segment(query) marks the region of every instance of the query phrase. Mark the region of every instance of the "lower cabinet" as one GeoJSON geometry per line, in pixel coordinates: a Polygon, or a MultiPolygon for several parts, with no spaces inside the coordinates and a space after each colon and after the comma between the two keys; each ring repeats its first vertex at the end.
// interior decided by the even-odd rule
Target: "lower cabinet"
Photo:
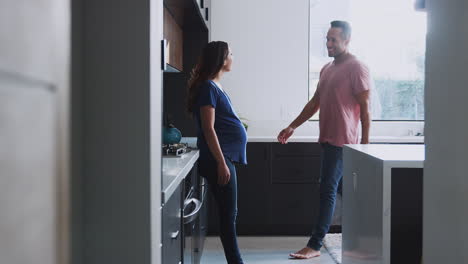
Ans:
{"type": "Polygon", "coordinates": [[[207,190],[205,180],[198,175],[198,165],[196,161],[193,166],[187,174],[174,192],[162,207],[162,264],[200,264],[207,230],[207,214],[208,210],[207,197],[207,190]]]}
{"type": "MultiPolygon", "coordinates": [[[[239,235],[310,235],[318,214],[319,200],[320,150],[319,143],[289,143],[284,145],[277,143],[250,142],[247,146],[248,166],[237,165],[238,191],[238,206],[237,229],[239,235]]],[[[209,235],[219,235],[219,219],[214,200],[212,197],[209,215],[209,235]]]]}
{"type": "Polygon", "coordinates": [[[173,194],[166,204],[164,204],[162,211],[162,259],[164,264],[180,264],[182,261],[182,238],[183,234],[182,223],[182,215],[181,211],[182,201],[182,190],[183,184],[181,184],[173,194]]]}

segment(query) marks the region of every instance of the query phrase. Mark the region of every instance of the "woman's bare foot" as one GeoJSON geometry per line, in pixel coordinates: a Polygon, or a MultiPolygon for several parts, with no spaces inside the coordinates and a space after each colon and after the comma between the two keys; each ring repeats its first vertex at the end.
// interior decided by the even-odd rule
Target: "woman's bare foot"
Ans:
{"type": "Polygon", "coordinates": [[[321,252],[308,247],[306,247],[294,253],[292,253],[291,252],[290,257],[298,259],[307,259],[320,256],[321,252]]]}

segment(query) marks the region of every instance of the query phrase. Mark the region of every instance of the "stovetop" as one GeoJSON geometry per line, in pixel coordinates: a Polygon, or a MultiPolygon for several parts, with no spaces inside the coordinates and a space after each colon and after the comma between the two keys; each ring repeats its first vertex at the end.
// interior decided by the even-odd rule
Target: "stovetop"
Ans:
{"type": "Polygon", "coordinates": [[[162,149],[162,154],[164,155],[180,157],[184,154],[191,151],[191,150],[186,143],[178,143],[174,144],[163,144],[162,149]]]}

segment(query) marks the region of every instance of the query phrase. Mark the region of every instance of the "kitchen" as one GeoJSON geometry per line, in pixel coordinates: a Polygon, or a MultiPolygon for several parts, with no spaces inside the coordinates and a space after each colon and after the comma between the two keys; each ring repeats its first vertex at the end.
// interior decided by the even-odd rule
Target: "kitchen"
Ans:
{"type": "MultiPolygon", "coordinates": [[[[250,3],[248,11],[234,3],[212,4],[210,11],[211,24],[209,31],[211,40],[226,40],[232,49],[234,58],[233,70],[225,75],[223,83],[239,115],[248,126],[248,137],[247,153],[249,165],[238,167],[238,184],[239,188],[237,230],[240,236],[272,237],[279,236],[307,236],[317,219],[320,161],[320,148],[318,144],[318,123],[315,118],[298,129],[288,145],[280,145],[276,138],[277,133],[299,113],[311,92],[308,88],[314,81],[314,70],[318,71],[328,58],[323,59],[323,33],[328,28],[328,24],[335,16],[334,12],[326,12],[339,2],[298,1],[288,7],[267,5],[261,1],[250,3]],[[255,10],[268,10],[261,20],[257,20],[255,10]],[[276,18],[281,16],[288,17],[288,21],[276,18]],[[237,13],[242,13],[242,20],[237,19],[237,13]],[[294,65],[294,67],[280,67],[276,65],[294,65]],[[312,19],[312,14],[322,14],[312,19]]],[[[164,118],[168,118],[163,133],[175,130],[166,126],[172,124],[182,132],[183,142],[196,136],[194,121],[188,117],[183,105],[169,102],[181,102],[186,95],[186,85],[190,68],[183,64],[185,75],[171,71],[164,74],[164,118]]],[[[371,143],[414,144],[423,143],[424,137],[414,135],[423,133],[424,123],[420,117],[404,117],[396,116],[384,121],[374,121],[371,134],[371,143]]],[[[413,36],[412,40],[419,40],[419,49],[424,53],[425,22],[423,12],[415,11],[412,5],[407,3],[414,16],[409,19],[419,19],[413,28],[420,29],[421,33],[413,36]]],[[[207,234],[211,237],[219,234],[219,226],[214,202],[208,198],[208,227],[207,234]]],[[[330,231],[341,233],[341,210],[338,210],[330,231]]],[[[173,40],[168,39],[169,50],[174,53],[173,40]]],[[[372,52],[380,52],[378,43],[376,48],[364,47],[372,52]]],[[[172,60],[169,54],[169,64],[178,64],[172,60]]],[[[184,41],[188,41],[187,33],[184,32],[184,41]]],[[[338,14],[347,11],[337,9],[338,14]]],[[[173,32],[183,32],[174,28],[173,32]]],[[[163,228],[164,232],[174,232],[163,228]]],[[[363,17],[362,12],[355,16],[363,17]]],[[[169,20],[169,25],[176,25],[169,20]]],[[[392,44],[402,40],[396,39],[392,44]]],[[[393,32],[385,32],[391,36],[393,32]]]]}
{"type": "MultiPolygon", "coordinates": [[[[21,221],[23,216],[9,204],[16,196],[4,190],[1,195],[3,211],[17,220],[0,221],[0,228],[14,233],[2,239],[2,263],[148,263],[173,263],[165,261],[164,209],[171,199],[160,194],[166,189],[161,173],[173,165],[167,163],[190,159],[189,165],[182,169],[193,180],[180,180],[187,186],[169,187],[172,197],[179,190],[179,204],[188,201],[186,215],[196,212],[205,212],[187,223],[193,229],[204,213],[209,219],[213,212],[202,208],[205,190],[196,176],[196,150],[187,153],[181,158],[161,158],[162,126],[167,123],[165,113],[169,104],[183,109],[182,99],[166,101],[165,82],[174,77],[173,82],[182,82],[176,67],[163,70],[165,54],[175,49],[164,40],[164,10],[172,0],[96,1],[62,1],[44,0],[44,5],[13,8],[15,1],[2,1],[1,15],[11,22],[0,25],[4,46],[0,55],[2,90],[12,86],[12,80],[30,86],[30,79],[39,79],[52,88],[43,89],[57,93],[58,126],[53,126],[59,136],[53,138],[59,146],[50,161],[58,167],[56,183],[51,190],[61,195],[52,197],[40,188],[35,194],[48,199],[13,200],[17,208],[35,212],[35,222],[21,221]],[[19,240],[10,241],[8,237],[23,237],[26,228],[41,228],[37,223],[48,226],[53,234],[41,244],[39,233],[31,233],[27,244],[19,240]],[[27,37],[33,32],[50,32],[49,38],[37,38],[38,47],[27,37]],[[28,206],[35,201],[43,203],[51,210],[40,213],[28,206]],[[45,54],[53,54],[58,63],[52,63],[45,54]],[[45,26],[37,21],[53,21],[45,26]],[[36,250],[47,243],[47,250],[36,250]],[[56,218],[51,219],[50,212],[56,212],[56,218]]],[[[304,212],[305,218],[296,210],[289,210],[288,205],[295,204],[299,208],[306,207],[307,187],[317,188],[317,179],[305,173],[317,170],[316,142],[318,135],[317,121],[311,121],[299,129],[289,145],[280,147],[274,142],[278,131],[295,117],[310,96],[309,48],[314,45],[309,22],[315,18],[309,11],[311,5],[320,5],[322,1],[246,1],[199,0],[184,6],[194,11],[203,28],[197,43],[220,39],[227,41],[232,46],[235,58],[233,71],[225,76],[225,85],[240,115],[249,126],[249,167],[239,169],[239,174],[250,175],[239,180],[240,191],[238,224],[240,235],[279,236],[303,234],[315,213],[311,210],[304,212]],[[264,186],[267,193],[283,193],[284,197],[268,194],[257,202],[269,205],[264,208],[250,206],[258,185],[264,186]],[[286,194],[303,188],[296,198],[286,194]],[[287,178],[285,174],[294,169],[296,176],[287,178]],[[264,177],[253,177],[259,172],[267,172],[264,177]]],[[[467,200],[465,175],[467,126],[464,107],[467,96],[465,65],[467,59],[461,48],[468,42],[465,32],[467,4],[462,1],[445,1],[425,0],[425,9],[428,19],[426,50],[424,98],[424,121],[406,122],[374,122],[371,132],[371,143],[425,143],[424,160],[422,250],[425,263],[466,263],[466,211],[462,209],[467,200]],[[451,226],[448,231],[439,226],[451,226]]],[[[2,179],[9,179],[1,184],[19,193],[26,192],[24,182],[4,177],[13,173],[4,164],[17,164],[20,169],[31,160],[20,160],[18,155],[2,154],[2,179]]],[[[5,114],[0,120],[7,133],[4,139],[10,144],[14,135],[19,142],[34,135],[15,133],[17,119],[7,119],[5,114]]],[[[173,116],[172,122],[181,131],[185,141],[193,145],[193,133],[173,116]]],[[[184,51],[182,71],[187,73],[194,61],[195,51],[184,51]]],[[[169,241],[190,240],[182,229],[169,232],[169,241]]],[[[26,104],[13,104],[18,108],[9,108],[1,113],[11,113],[12,109],[24,109],[26,104]]],[[[30,167],[28,173],[18,174],[27,178],[35,174],[35,167],[30,167]]],[[[181,254],[174,264],[182,261],[183,252],[176,249],[170,256],[181,254]]],[[[188,32],[183,41],[199,36],[188,32]]],[[[216,226],[208,226],[206,232],[214,234],[216,226]]],[[[203,259],[203,250],[192,256],[203,259]]],[[[11,101],[10,92],[0,98],[11,101]]],[[[198,243],[190,246],[194,253],[198,243]]],[[[202,230],[202,221],[196,225],[202,230]]]]}

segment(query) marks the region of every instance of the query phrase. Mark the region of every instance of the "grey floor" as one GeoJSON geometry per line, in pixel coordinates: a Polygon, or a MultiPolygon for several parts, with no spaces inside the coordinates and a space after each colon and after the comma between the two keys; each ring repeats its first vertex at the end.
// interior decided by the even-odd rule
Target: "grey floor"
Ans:
{"type": "MultiPolygon", "coordinates": [[[[308,237],[239,237],[238,239],[239,245],[245,264],[298,264],[302,263],[315,264],[336,264],[327,251],[323,247],[320,257],[304,260],[297,260],[288,258],[289,253],[299,250],[304,246],[308,239],[308,237]]],[[[207,237],[204,250],[203,252],[201,264],[221,264],[226,263],[220,240],[218,237],[207,237]]]]}

